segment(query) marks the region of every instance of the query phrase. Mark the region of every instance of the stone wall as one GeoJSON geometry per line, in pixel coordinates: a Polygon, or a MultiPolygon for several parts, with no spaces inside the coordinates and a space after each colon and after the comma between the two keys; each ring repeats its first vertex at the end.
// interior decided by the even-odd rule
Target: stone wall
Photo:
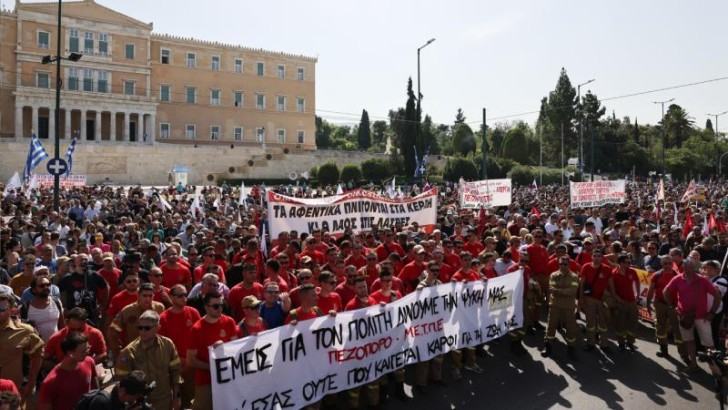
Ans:
{"type": "MultiPolygon", "coordinates": [[[[347,164],[358,164],[369,158],[386,158],[386,155],[360,152],[334,151],[292,152],[288,154],[277,148],[264,152],[260,146],[255,147],[235,146],[234,150],[227,146],[203,146],[162,144],[148,145],[137,145],[130,143],[78,142],[74,156],[73,173],[87,175],[88,184],[96,184],[107,180],[117,184],[130,184],[157,185],[166,184],[173,166],[185,166],[189,169],[188,180],[190,184],[201,184],[207,180],[208,176],[230,178],[287,178],[293,172],[300,174],[329,161],[337,163],[341,167],[347,164]]],[[[0,181],[6,182],[16,171],[22,174],[30,142],[0,142],[0,181]]],[[[53,158],[53,145],[51,141],[41,140],[45,149],[53,158]]],[[[46,160],[33,171],[39,174],[46,174],[46,160]]],[[[62,141],[60,151],[63,158],[68,146],[68,141],[62,141]]]]}

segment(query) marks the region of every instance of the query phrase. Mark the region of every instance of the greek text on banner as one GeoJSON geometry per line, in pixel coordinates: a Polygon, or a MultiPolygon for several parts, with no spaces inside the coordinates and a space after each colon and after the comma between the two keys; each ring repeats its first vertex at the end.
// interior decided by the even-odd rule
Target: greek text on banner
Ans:
{"type": "Polygon", "coordinates": [[[460,186],[460,206],[464,209],[485,207],[506,206],[510,205],[512,197],[511,188],[511,179],[492,179],[470,182],[461,181],[460,186]]]}
{"type": "Polygon", "coordinates": [[[310,233],[315,229],[324,229],[333,234],[341,234],[348,230],[353,231],[368,231],[375,227],[380,229],[394,227],[398,225],[405,226],[416,222],[427,231],[433,230],[436,222],[438,193],[436,188],[412,198],[397,200],[386,198],[365,190],[357,190],[333,197],[313,200],[309,199],[304,200],[297,198],[285,196],[268,191],[268,215],[271,238],[275,239],[280,232],[293,230],[310,233]]]}
{"type": "Polygon", "coordinates": [[[244,410],[289,408],[298,409],[319,401],[324,397],[373,381],[394,370],[447,353],[451,350],[481,344],[504,335],[509,331],[522,326],[523,277],[520,271],[483,282],[453,283],[422,289],[390,304],[341,313],[334,317],[326,316],[301,322],[294,326],[288,325],[209,349],[214,409],[244,410]]]}
{"type": "Polygon", "coordinates": [[[570,182],[570,194],[571,208],[588,208],[610,204],[623,203],[625,199],[625,180],[616,180],[614,181],[576,182],[570,182]]]}

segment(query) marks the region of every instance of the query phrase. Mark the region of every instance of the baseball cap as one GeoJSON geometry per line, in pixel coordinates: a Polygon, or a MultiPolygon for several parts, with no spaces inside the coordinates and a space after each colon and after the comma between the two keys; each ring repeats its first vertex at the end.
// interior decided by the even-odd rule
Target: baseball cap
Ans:
{"type": "Polygon", "coordinates": [[[261,302],[258,298],[252,295],[245,297],[242,302],[242,307],[245,308],[253,308],[258,306],[261,302]]]}

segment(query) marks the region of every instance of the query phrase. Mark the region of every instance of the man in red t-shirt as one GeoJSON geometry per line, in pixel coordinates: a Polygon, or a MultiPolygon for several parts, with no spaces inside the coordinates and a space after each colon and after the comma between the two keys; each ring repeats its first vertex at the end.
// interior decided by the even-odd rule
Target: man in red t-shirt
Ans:
{"type": "Polygon", "coordinates": [[[615,315],[614,319],[619,347],[624,350],[626,346],[632,351],[636,350],[635,341],[635,334],[638,320],[637,299],[637,295],[639,295],[639,278],[635,270],[630,267],[630,254],[623,253],[617,256],[618,266],[612,271],[612,293],[615,299],[615,315]]]}
{"type": "MultiPolygon", "coordinates": [[[[451,354],[453,359],[452,372],[452,378],[455,380],[462,380],[461,368],[463,368],[477,374],[482,374],[483,370],[476,362],[476,355],[475,348],[471,347],[467,347],[463,349],[452,349],[451,354]],[[463,355],[466,357],[463,364],[463,355]]],[[[466,251],[462,251],[459,256],[462,261],[463,265],[451,278],[451,282],[472,282],[481,280],[481,274],[472,268],[472,255],[466,251]]]]}
{"type": "Polygon", "coordinates": [[[203,260],[203,264],[195,268],[193,274],[193,279],[194,283],[199,283],[204,275],[207,273],[213,273],[217,275],[220,283],[225,283],[225,277],[223,269],[218,263],[215,258],[215,249],[211,246],[207,246],[201,253],[203,260]]]}
{"type": "Polygon", "coordinates": [[[65,356],[61,363],[52,369],[43,381],[40,388],[39,403],[39,409],[68,410],[73,410],[81,397],[92,389],[98,388],[94,359],[87,356],[88,344],[86,336],[81,333],[71,333],[61,342],[61,348],[65,356]]]}
{"type": "MultiPolygon", "coordinates": [[[[669,356],[668,349],[668,332],[670,325],[674,329],[678,329],[679,323],[676,311],[669,308],[669,302],[664,298],[663,291],[669,282],[679,274],[673,268],[673,263],[672,258],[668,255],[664,255],[659,259],[662,269],[654,273],[649,279],[650,284],[646,298],[646,304],[647,310],[655,319],[655,331],[657,340],[661,350],[657,353],[658,357],[665,357],[669,356]],[[654,297],[654,315],[652,302],[654,297]]],[[[680,356],[685,356],[680,332],[673,332],[680,356]]]]}
{"type": "Polygon", "coordinates": [[[522,305],[524,321],[521,328],[508,332],[511,339],[511,352],[517,355],[522,355],[528,353],[522,343],[526,330],[531,329],[535,319],[539,313],[540,304],[536,303],[542,299],[538,285],[535,281],[531,283],[531,278],[528,255],[526,254],[520,258],[518,264],[514,264],[506,269],[506,274],[521,272],[523,279],[523,286],[524,292],[522,305]]]}
{"type": "Polygon", "coordinates": [[[390,229],[386,229],[384,235],[384,239],[382,243],[376,248],[376,252],[379,262],[386,260],[392,252],[395,252],[402,257],[405,253],[401,245],[394,241],[394,232],[390,229]]]}
{"type": "Polygon", "coordinates": [[[360,276],[364,276],[366,278],[368,287],[371,289],[374,282],[378,279],[380,274],[381,268],[378,262],[378,258],[375,252],[369,251],[366,256],[366,262],[365,266],[361,267],[359,271],[360,276]]]}
{"type": "Polygon", "coordinates": [[[310,283],[305,283],[299,287],[299,294],[300,306],[290,310],[288,315],[285,320],[285,324],[290,324],[295,326],[298,322],[313,319],[324,315],[324,312],[321,311],[316,304],[316,289],[314,285],[310,283]]]}
{"type": "Polygon", "coordinates": [[[319,281],[320,287],[318,290],[318,294],[317,305],[321,311],[325,313],[338,312],[342,311],[343,307],[341,297],[333,290],[336,288],[337,284],[336,280],[331,272],[325,271],[319,275],[319,281]]]}
{"type": "Polygon", "coordinates": [[[355,242],[352,247],[352,254],[345,259],[345,265],[351,265],[355,266],[359,269],[365,266],[367,262],[364,253],[364,248],[361,242],[355,242]]]}
{"type": "Polygon", "coordinates": [[[601,350],[608,354],[612,354],[608,338],[608,325],[609,317],[607,308],[603,300],[604,292],[610,289],[612,280],[611,270],[608,265],[602,263],[603,255],[601,250],[597,249],[592,252],[592,261],[590,264],[583,266],[580,272],[580,278],[579,307],[586,315],[587,344],[584,351],[592,351],[596,349],[596,336],[598,331],[601,350]]]}
{"type": "Polygon", "coordinates": [[[346,266],[345,271],[346,281],[338,285],[335,290],[338,295],[340,296],[343,306],[346,306],[350,301],[356,297],[355,287],[354,289],[355,280],[357,277],[357,271],[355,266],[346,266]]]}
{"type": "Polygon", "coordinates": [[[264,289],[263,285],[257,282],[257,266],[251,263],[243,265],[243,281],[233,287],[230,291],[228,295],[227,303],[230,309],[233,318],[237,321],[243,320],[244,312],[241,305],[244,298],[248,296],[255,296],[257,299],[262,300],[264,296],[264,289]]]}
{"type": "Polygon", "coordinates": [[[222,313],[223,299],[220,293],[215,291],[204,294],[203,301],[206,314],[191,327],[190,331],[188,349],[186,355],[186,365],[195,370],[194,385],[195,383],[194,409],[212,409],[212,394],[208,347],[213,346],[213,348],[237,338],[238,330],[234,319],[222,313]]]}
{"type": "Polygon", "coordinates": [[[381,287],[379,290],[372,292],[370,296],[378,303],[385,303],[385,304],[393,302],[402,298],[402,294],[399,292],[393,289],[393,280],[394,278],[392,273],[388,271],[382,271],[380,279],[381,287]]]}
{"type": "Polygon", "coordinates": [[[192,277],[189,269],[179,262],[179,257],[175,248],[169,248],[165,254],[166,258],[166,264],[161,269],[163,274],[162,285],[169,288],[177,284],[183,284],[188,291],[192,289],[192,277]]]}
{"type": "Polygon", "coordinates": [[[92,357],[97,365],[106,360],[107,354],[107,348],[103,334],[98,329],[94,328],[86,323],[88,316],[85,310],[77,307],[66,312],[66,326],[55,333],[51,336],[45,346],[43,354],[43,371],[49,371],[64,359],[65,355],[61,348],[62,341],[67,337],[69,333],[79,333],[85,336],[89,345],[89,350],[88,355],[92,357]]]}
{"type": "Polygon", "coordinates": [[[122,271],[114,266],[114,259],[113,255],[107,254],[108,255],[103,257],[102,268],[96,272],[103,277],[107,282],[109,286],[109,296],[110,298],[117,294],[120,290],[119,281],[122,271]]]}
{"type": "MultiPolygon", "coordinates": [[[[201,317],[197,309],[186,305],[187,290],[182,284],[176,284],[170,290],[170,294],[172,301],[172,306],[161,313],[158,334],[170,338],[174,344],[177,352],[187,352],[190,339],[190,331],[193,325],[199,321],[201,317]]],[[[181,364],[180,373],[184,383],[180,385],[180,398],[183,408],[190,408],[192,400],[194,396],[194,373],[190,367],[186,365],[186,356],[180,356],[181,364]]]]}
{"type": "Polygon", "coordinates": [[[542,230],[538,229],[535,229],[532,234],[534,243],[527,245],[525,252],[529,255],[530,262],[529,266],[535,280],[539,283],[544,294],[548,294],[549,281],[549,277],[552,272],[548,272],[548,255],[547,250],[542,243],[544,235],[542,230]]]}
{"type": "Polygon", "coordinates": [[[414,291],[419,283],[423,274],[427,268],[425,261],[426,255],[425,249],[420,245],[416,245],[413,249],[415,259],[403,267],[398,276],[402,281],[405,287],[405,294],[408,294],[414,291]]]}
{"type": "MultiPolygon", "coordinates": [[[[442,241],[443,249],[443,261],[451,267],[453,272],[459,270],[462,265],[462,262],[457,252],[455,252],[455,247],[454,242],[447,238],[442,241]]],[[[458,242],[462,245],[462,241],[458,240],[458,242]]]]}
{"type": "Polygon", "coordinates": [[[463,250],[469,252],[473,257],[477,257],[485,248],[483,244],[478,240],[477,232],[473,230],[469,231],[467,237],[467,241],[463,245],[463,250]]]}
{"type": "MultiPolygon", "coordinates": [[[[567,245],[563,244],[558,244],[555,248],[555,253],[549,259],[546,272],[548,272],[549,275],[559,270],[559,262],[563,256],[567,256],[567,245]]],[[[571,258],[569,258],[569,270],[572,272],[577,273],[581,272],[582,266],[571,258]]]]}
{"type": "Polygon", "coordinates": [[[299,254],[300,259],[305,256],[310,256],[317,265],[321,265],[325,264],[326,260],[324,254],[316,250],[316,243],[314,237],[308,237],[306,240],[305,248],[303,252],[299,254]]]}
{"type": "Polygon", "coordinates": [[[111,322],[122,309],[128,305],[138,301],[138,290],[140,282],[138,274],[134,271],[129,271],[124,277],[122,284],[124,288],[114,296],[110,301],[108,309],[106,313],[106,319],[102,330],[106,330],[111,322]]]}

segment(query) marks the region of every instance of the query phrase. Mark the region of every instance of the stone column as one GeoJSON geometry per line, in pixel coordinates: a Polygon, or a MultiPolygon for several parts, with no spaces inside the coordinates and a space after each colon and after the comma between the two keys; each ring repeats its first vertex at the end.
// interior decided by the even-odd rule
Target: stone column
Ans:
{"type": "Polygon", "coordinates": [[[36,106],[32,106],[32,119],[31,134],[35,133],[37,136],[38,130],[38,114],[39,108],[36,106]]]}
{"type": "Polygon", "coordinates": [[[112,111],[110,117],[110,141],[116,141],[116,112],[112,111]]]}
{"type": "Polygon", "coordinates": [[[150,144],[154,144],[156,139],[156,131],[157,127],[156,120],[156,114],[152,113],[153,114],[149,114],[149,119],[150,125],[148,133],[148,140],[150,144]]]}
{"type": "Polygon", "coordinates": [[[95,113],[95,140],[98,142],[102,140],[101,133],[101,111],[97,109],[95,113]]]}
{"type": "Polygon", "coordinates": [[[131,113],[128,112],[124,112],[124,128],[123,141],[128,142],[130,141],[130,131],[131,113]]]}
{"type": "Polygon", "coordinates": [[[24,133],[23,126],[24,126],[23,119],[23,106],[18,104],[16,105],[15,120],[15,130],[14,135],[16,140],[23,137],[23,131],[24,133]]]}
{"type": "Polygon", "coordinates": [[[71,111],[73,111],[69,108],[65,108],[65,127],[64,138],[69,140],[72,139],[71,122],[71,111]]]}
{"type": "Polygon", "coordinates": [[[87,139],[87,130],[86,125],[87,117],[87,113],[85,109],[81,109],[80,126],[80,137],[81,141],[86,141],[87,139]]]}

